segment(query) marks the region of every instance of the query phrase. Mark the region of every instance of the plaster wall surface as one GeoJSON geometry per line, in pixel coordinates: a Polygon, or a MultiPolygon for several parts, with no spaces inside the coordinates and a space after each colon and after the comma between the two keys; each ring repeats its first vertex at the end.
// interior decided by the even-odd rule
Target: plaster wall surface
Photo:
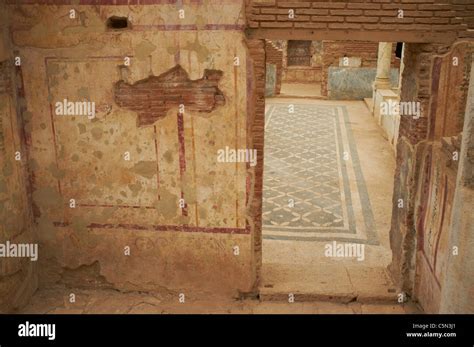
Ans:
{"type": "MultiPolygon", "coordinates": [[[[0,241],[1,246],[0,271],[0,313],[18,309],[27,302],[37,286],[37,261],[32,261],[32,258],[11,256],[11,244],[18,250],[18,245],[33,245],[36,238],[32,228],[32,217],[30,204],[27,165],[28,158],[25,149],[25,139],[21,114],[23,99],[16,97],[17,88],[21,88],[21,80],[18,80],[17,71],[14,66],[14,62],[10,44],[7,36],[5,26],[1,25],[0,30],[0,166],[0,241]]],[[[1,15],[2,23],[6,22],[1,15]]]]}
{"type": "MultiPolygon", "coordinates": [[[[185,19],[180,19],[174,5],[133,6],[74,6],[78,17],[69,19],[69,6],[33,6],[11,7],[13,42],[23,60],[22,67],[28,112],[31,116],[28,122],[30,165],[32,169],[33,205],[41,255],[41,286],[65,281],[84,286],[104,286],[125,289],[151,289],[175,291],[215,291],[234,293],[251,290],[251,229],[246,220],[246,202],[248,198],[247,163],[222,163],[217,161],[218,149],[246,149],[247,70],[247,51],[242,30],[242,2],[228,1],[224,6],[219,2],[206,4],[184,3],[185,19]],[[165,73],[179,64],[193,81],[202,78],[205,68],[222,71],[218,86],[226,101],[209,112],[199,112],[186,107],[182,114],[173,106],[153,124],[144,126],[138,122],[137,112],[116,105],[113,85],[121,79],[132,85],[138,81],[165,73]],[[95,117],[57,115],[57,103],[66,100],[74,102],[95,102],[95,117]],[[110,16],[126,16],[132,29],[112,30],[105,28],[110,16]],[[234,57],[239,57],[239,65],[234,65],[234,57]],[[125,57],[131,58],[128,66],[125,57]]],[[[147,109],[152,101],[140,98],[137,107],[147,109]]],[[[183,100],[187,99],[189,91],[177,91],[183,100]]]]}
{"type": "MultiPolygon", "coordinates": [[[[420,101],[422,114],[418,120],[411,117],[401,117],[400,135],[397,147],[397,165],[393,203],[391,242],[393,257],[390,267],[393,276],[403,291],[413,296],[419,301],[426,312],[434,313],[439,312],[444,285],[452,280],[447,270],[452,251],[449,240],[461,230],[451,228],[456,212],[453,208],[454,194],[459,185],[456,181],[459,160],[453,156],[460,153],[462,128],[458,125],[464,123],[464,109],[467,92],[466,84],[469,79],[471,44],[464,42],[447,49],[439,45],[408,45],[405,52],[408,56],[402,78],[401,101],[420,101]],[[452,67],[453,55],[459,58],[456,67],[452,67]],[[451,104],[445,101],[450,98],[454,100],[451,104]],[[454,69],[453,73],[447,73],[449,69],[454,69]],[[399,207],[401,201],[404,207],[399,207]]],[[[469,312],[467,307],[457,312],[469,312]]],[[[464,254],[463,258],[468,260],[468,255],[464,254]]],[[[469,198],[465,201],[469,206],[469,198]]]]}
{"type": "Polygon", "coordinates": [[[440,307],[440,313],[469,312],[474,313],[474,258],[472,254],[474,232],[472,208],[474,182],[473,178],[474,172],[473,166],[474,136],[474,72],[471,55],[470,79],[462,141],[458,171],[456,189],[453,200],[453,212],[449,228],[450,232],[448,244],[447,260],[446,275],[442,284],[444,289],[441,296],[440,307]],[[459,252],[451,252],[455,246],[459,252]]]}
{"type": "MultiPolygon", "coordinates": [[[[430,112],[429,140],[421,151],[421,167],[417,197],[417,206],[415,214],[417,234],[416,275],[415,287],[416,295],[426,312],[439,312],[444,290],[454,280],[447,271],[450,262],[455,261],[457,256],[468,261],[470,252],[459,251],[459,247],[463,248],[459,241],[451,245],[449,240],[464,232],[455,217],[464,212],[462,206],[454,207],[456,190],[462,190],[462,185],[457,182],[458,170],[461,160],[461,140],[463,136],[470,136],[469,127],[463,128],[465,118],[469,121],[469,108],[466,112],[466,103],[473,46],[467,43],[458,43],[447,54],[434,58],[432,70],[432,94],[430,112]]],[[[461,290],[458,295],[463,296],[468,295],[469,290],[461,290]]],[[[472,205],[467,194],[463,205],[472,205]]],[[[467,303],[464,312],[471,312],[467,303]]],[[[457,279],[459,285],[463,284],[463,280],[457,279]]]]}

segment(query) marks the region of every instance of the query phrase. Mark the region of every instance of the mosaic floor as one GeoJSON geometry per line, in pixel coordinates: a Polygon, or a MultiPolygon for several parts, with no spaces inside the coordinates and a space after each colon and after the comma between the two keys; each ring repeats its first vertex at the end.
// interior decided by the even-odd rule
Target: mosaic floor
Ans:
{"type": "Polygon", "coordinates": [[[333,241],[378,244],[371,207],[352,132],[345,106],[336,106],[305,104],[282,104],[270,104],[266,113],[265,138],[265,152],[263,218],[263,235],[265,239],[314,241],[333,241]]]}

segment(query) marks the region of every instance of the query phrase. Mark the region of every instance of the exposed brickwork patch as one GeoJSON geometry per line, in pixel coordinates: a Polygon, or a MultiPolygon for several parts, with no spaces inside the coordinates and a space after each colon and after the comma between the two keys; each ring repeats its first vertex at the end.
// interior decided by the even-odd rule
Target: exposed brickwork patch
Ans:
{"type": "Polygon", "coordinates": [[[115,94],[115,101],[117,105],[134,111],[138,113],[138,120],[137,122],[139,127],[153,124],[157,120],[166,116],[168,110],[174,107],[178,107],[181,103],[188,109],[200,112],[211,112],[217,107],[225,104],[225,98],[222,92],[218,87],[218,83],[223,75],[222,71],[206,69],[202,78],[194,81],[190,80],[188,74],[180,65],[176,65],[175,67],[164,73],[159,76],[151,76],[133,84],[129,84],[123,81],[116,82],[114,90],[115,94]]]}

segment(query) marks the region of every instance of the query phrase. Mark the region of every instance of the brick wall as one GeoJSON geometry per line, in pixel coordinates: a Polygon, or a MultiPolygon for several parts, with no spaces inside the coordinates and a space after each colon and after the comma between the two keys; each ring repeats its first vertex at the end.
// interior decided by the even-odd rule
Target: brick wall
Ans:
{"type": "MultiPolygon", "coordinates": [[[[349,57],[361,57],[361,67],[377,67],[378,43],[376,42],[340,41],[323,41],[322,66],[321,95],[327,96],[327,90],[328,68],[331,66],[339,66],[339,59],[346,56],[349,57]]],[[[392,52],[392,60],[391,65],[394,67],[399,68],[401,60],[396,58],[395,53],[396,45],[393,43],[392,52]]]]}
{"type": "Polygon", "coordinates": [[[276,64],[276,80],[275,95],[280,94],[282,79],[283,51],[274,46],[271,41],[267,40],[265,42],[265,48],[266,62],[272,64],[276,64]]]}
{"type": "Polygon", "coordinates": [[[452,0],[452,9],[456,11],[456,16],[460,18],[468,27],[470,29],[474,29],[474,2],[470,0],[452,0]]]}
{"type": "Polygon", "coordinates": [[[433,59],[435,54],[443,54],[447,52],[449,48],[448,46],[435,44],[422,44],[418,45],[410,44],[405,47],[405,65],[402,80],[402,84],[401,101],[417,101],[421,103],[422,117],[418,119],[411,117],[402,117],[400,125],[399,137],[406,137],[407,141],[413,145],[427,138],[428,134],[428,126],[430,121],[428,116],[433,92],[432,87],[432,69],[433,59]]]}
{"type": "Polygon", "coordinates": [[[434,0],[376,0],[368,1],[354,0],[332,2],[326,1],[318,1],[250,0],[247,7],[247,20],[249,29],[274,29],[311,30],[311,33],[322,32],[329,30],[346,32],[346,40],[348,35],[355,36],[356,32],[377,31],[391,32],[392,36],[403,32],[410,36],[406,39],[415,42],[425,42],[433,40],[440,42],[452,40],[458,36],[469,36],[474,37],[474,32],[467,32],[468,23],[472,28],[474,15],[472,0],[452,0],[448,1],[434,0]],[[294,18],[289,18],[289,10],[294,10],[294,18]],[[403,18],[398,17],[400,8],[403,12],[403,18]]]}
{"type": "Polygon", "coordinates": [[[431,97],[429,115],[430,123],[429,138],[433,140],[438,140],[443,137],[454,136],[458,135],[462,131],[464,123],[465,108],[469,82],[471,55],[473,54],[474,46],[467,43],[460,43],[453,46],[449,54],[434,58],[431,75],[431,97]]]}
{"type": "Polygon", "coordinates": [[[280,42],[285,42],[282,46],[283,52],[283,72],[282,77],[283,83],[321,83],[321,70],[322,48],[322,41],[312,41],[310,49],[311,51],[312,57],[310,62],[310,66],[288,66],[287,62],[288,40],[280,40],[280,42]]]}

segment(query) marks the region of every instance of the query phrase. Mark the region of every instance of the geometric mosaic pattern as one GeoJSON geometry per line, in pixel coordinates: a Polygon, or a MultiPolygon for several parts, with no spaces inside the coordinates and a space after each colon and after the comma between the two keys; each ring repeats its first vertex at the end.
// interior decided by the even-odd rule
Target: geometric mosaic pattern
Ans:
{"type": "Polygon", "coordinates": [[[372,213],[356,150],[345,107],[298,104],[292,104],[292,113],[288,103],[283,104],[271,104],[266,114],[264,173],[263,220],[263,237],[269,239],[282,239],[316,241],[336,240],[363,243],[377,243],[372,213]]]}

